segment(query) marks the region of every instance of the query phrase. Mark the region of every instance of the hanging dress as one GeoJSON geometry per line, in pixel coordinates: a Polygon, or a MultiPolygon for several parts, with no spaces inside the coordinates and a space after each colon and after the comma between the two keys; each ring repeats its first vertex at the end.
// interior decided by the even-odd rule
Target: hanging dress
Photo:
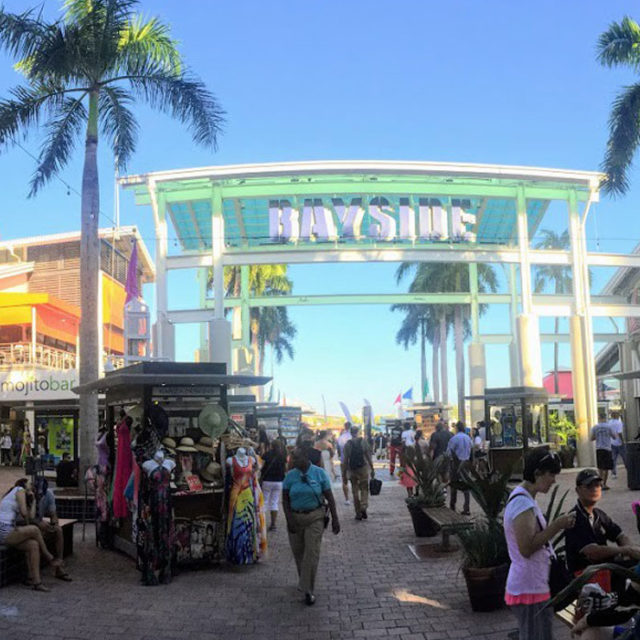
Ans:
{"type": "Polygon", "coordinates": [[[141,474],[138,507],[137,536],[137,565],[142,574],[141,583],[148,585],[168,584],[172,578],[174,570],[175,535],[170,486],[171,471],[161,464],[150,472],[141,474]]]}
{"type": "Polygon", "coordinates": [[[124,419],[117,424],[117,435],[118,439],[116,461],[113,488],[113,516],[117,518],[125,518],[128,514],[128,510],[124,494],[125,489],[131,475],[133,463],[132,456],[130,431],[124,419]]]}
{"type": "Polygon", "coordinates": [[[226,537],[226,553],[229,561],[238,565],[255,563],[266,550],[266,524],[263,511],[264,503],[262,492],[255,476],[254,467],[255,463],[252,458],[248,458],[248,464],[244,467],[239,464],[234,455],[232,459],[231,470],[227,477],[228,503],[228,511],[226,537]]]}

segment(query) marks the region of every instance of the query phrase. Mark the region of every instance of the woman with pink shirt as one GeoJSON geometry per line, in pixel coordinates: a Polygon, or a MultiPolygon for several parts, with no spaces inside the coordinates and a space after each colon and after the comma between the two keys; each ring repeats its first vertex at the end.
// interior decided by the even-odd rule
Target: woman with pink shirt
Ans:
{"type": "Polygon", "coordinates": [[[520,640],[553,640],[552,627],[552,608],[542,609],[550,596],[548,580],[551,553],[553,553],[550,542],[557,534],[575,524],[575,513],[561,516],[548,525],[536,500],[537,493],[547,493],[555,481],[556,475],[562,470],[559,456],[542,447],[530,451],[525,458],[522,483],[512,491],[504,511],[504,527],[511,563],[507,579],[505,600],[517,618],[520,640]]]}

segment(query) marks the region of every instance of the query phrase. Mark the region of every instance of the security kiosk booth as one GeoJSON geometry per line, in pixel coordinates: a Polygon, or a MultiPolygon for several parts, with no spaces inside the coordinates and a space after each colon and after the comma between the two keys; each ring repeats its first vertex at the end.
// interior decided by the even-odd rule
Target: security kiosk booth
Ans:
{"type": "Polygon", "coordinates": [[[543,387],[519,387],[484,389],[486,437],[489,442],[489,457],[491,465],[498,470],[511,469],[515,477],[522,477],[523,461],[528,449],[540,446],[550,446],[548,419],[548,393],[543,387]]]}

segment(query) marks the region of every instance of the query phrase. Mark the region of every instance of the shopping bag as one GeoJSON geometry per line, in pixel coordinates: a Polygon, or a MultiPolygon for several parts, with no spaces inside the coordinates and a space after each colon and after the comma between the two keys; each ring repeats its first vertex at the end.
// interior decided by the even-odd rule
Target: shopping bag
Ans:
{"type": "Polygon", "coordinates": [[[382,485],[382,481],[376,478],[371,478],[369,484],[369,491],[372,496],[379,495],[381,490],[382,485]]]}

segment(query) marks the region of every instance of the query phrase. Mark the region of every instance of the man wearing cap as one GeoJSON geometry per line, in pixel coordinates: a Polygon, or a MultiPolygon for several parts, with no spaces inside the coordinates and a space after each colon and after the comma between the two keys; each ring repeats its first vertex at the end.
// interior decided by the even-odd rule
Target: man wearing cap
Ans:
{"type": "MultiPolygon", "coordinates": [[[[631,558],[634,565],[640,558],[640,546],[634,545],[617,524],[603,511],[595,506],[602,496],[602,479],[596,469],[584,469],[576,476],[576,492],[579,498],[572,511],[576,513],[575,527],[566,530],[566,554],[568,569],[577,575],[590,565],[614,561],[621,565],[630,564],[624,558],[631,558]],[[608,545],[608,541],[615,544],[608,545]]],[[[599,581],[605,590],[611,590],[610,585],[599,581]]]]}
{"type": "Polygon", "coordinates": [[[342,478],[348,477],[351,482],[356,521],[369,518],[367,513],[369,490],[369,477],[374,478],[374,468],[370,449],[367,441],[361,437],[358,425],[351,427],[351,439],[346,442],[342,463],[342,478]]]}

